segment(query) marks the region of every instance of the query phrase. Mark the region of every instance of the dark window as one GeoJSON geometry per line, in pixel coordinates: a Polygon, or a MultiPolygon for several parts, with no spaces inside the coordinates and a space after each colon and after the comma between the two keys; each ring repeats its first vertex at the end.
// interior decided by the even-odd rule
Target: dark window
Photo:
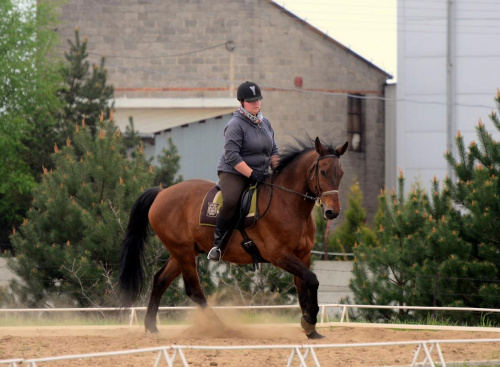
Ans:
{"type": "Polygon", "coordinates": [[[364,149],[364,132],[363,109],[363,99],[361,95],[354,95],[352,96],[348,96],[348,134],[349,148],[351,151],[362,152],[364,149]]]}

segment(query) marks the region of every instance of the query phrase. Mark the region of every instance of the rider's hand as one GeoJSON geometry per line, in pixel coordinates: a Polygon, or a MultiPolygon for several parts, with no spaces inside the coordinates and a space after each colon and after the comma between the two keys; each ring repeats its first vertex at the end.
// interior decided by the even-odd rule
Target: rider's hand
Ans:
{"type": "Polygon", "coordinates": [[[257,182],[261,182],[264,181],[266,175],[265,172],[255,169],[252,170],[250,177],[251,179],[257,182]]]}
{"type": "Polygon", "coordinates": [[[272,155],[270,158],[271,167],[274,171],[278,165],[280,160],[279,155],[272,155]]]}

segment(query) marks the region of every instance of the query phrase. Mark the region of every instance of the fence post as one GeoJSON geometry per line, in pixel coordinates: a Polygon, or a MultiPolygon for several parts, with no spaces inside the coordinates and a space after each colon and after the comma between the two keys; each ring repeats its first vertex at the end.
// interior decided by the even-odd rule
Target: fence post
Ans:
{"type": "Polygon", "coordinates": [[[325,321],[325,307],[323,304],[321,307],[320,319],[320,323],[324,323],[325,321]]]}
{"type": "Polygon", "coordinates": [[[131,326],[134,324],[134,320],[137,325],[138,323],[138,321],[135,308],[131,308],[131,313],[129,318],[130,318],[129,322],[129,326],[131,326]]]}
{"type": "MultiPolygon", "coordinates": [[[[344,304],[343,309],[341,317],[340,323],[344,322],[344,318],[346,317],[347,311],[347,305],[346,307],[344,304]]],[[[348,314],[347,317],[348,319],[348,314]]]]}

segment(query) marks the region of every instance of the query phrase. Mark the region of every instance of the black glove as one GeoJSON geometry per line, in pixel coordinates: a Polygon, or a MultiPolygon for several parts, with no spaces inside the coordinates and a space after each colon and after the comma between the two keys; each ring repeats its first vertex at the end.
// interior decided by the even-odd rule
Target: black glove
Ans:
{"type": "Polygon", "coordinates": [[[266,175],[265,172],[255,169],[252,170],[250,177],[251,179],[257,182],[261,182],[264,181],[266,175]]]}

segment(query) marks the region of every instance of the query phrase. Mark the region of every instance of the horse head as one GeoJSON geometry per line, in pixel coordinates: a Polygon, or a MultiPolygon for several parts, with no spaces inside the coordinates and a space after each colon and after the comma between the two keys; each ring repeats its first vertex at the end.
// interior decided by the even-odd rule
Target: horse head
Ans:
{"type": "Polygon", "coordinates": [[[315,149],[318,154],[315,164],[311,167],[310,179],[309,187],[311,192],[314,192],[317,198],[317,204],[322,207],[323,215],[324,219],[334,219],[339,215],[341,210],[339,194],[339,186],[344,173],[341,166],[339,157],[344,154],[348,146],[348,142],[336,148],[332,151],[324,147],[317,136],[315,140],[315,149]]]}

